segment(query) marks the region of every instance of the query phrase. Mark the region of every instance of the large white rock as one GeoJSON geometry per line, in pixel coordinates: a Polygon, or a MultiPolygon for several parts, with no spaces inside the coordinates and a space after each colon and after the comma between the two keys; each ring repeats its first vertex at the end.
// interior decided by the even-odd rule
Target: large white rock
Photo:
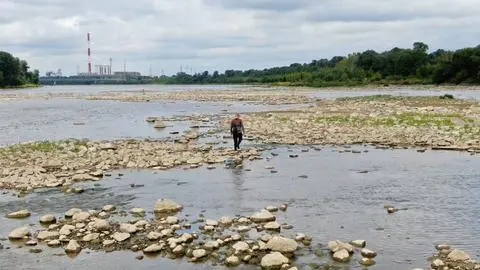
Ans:
{"type": "Polygon", "coordinates": [[[335,261],[342,262],[348,262],[350,259],[350,254],[347,250],[343,249],[341,249],[333,254],[333,258],[335,261]]]}
{"type": "Polygon", "coordinates": [[[206,250],[202,249],[197,249],[193,251],[192,254],[194,258],[198,259],[206,256],[207,254],[206,250]]]}
{"type": "Polygon", "coordinates": [[[153,244],[149,246],[142,251],[145,253],[156,253],[160,252],[163,248],[163,245],[153,244]]]}
{"type": "Polygon", "coordinates": [[[130,238],[131,235],[129,233],[125,233],[115,232],[111,237],[117,241],[118,242],[122,242],[130,238]]]}
{"type": "Polygon", "coordinates": [[[272,214],[266,210],[262,210],[262,211],[255,213],[250,217],[250,220],[257,223],[262,223],[266,222],[275,221],[276,219],[276,217],[272,214]]]}
{"type": "Polygon", "coordinates": [[[42,241],[47,240],[58,239],[60,235],[59,232],[53,231],[42,231],[38,233],[37,238],[37,239],[42,241]]]}
{"type": "Polygon", "coordinates": [[[75,213],[72,218],[74,222],[86,222],[90,217],[90,213],[86,212],[78,212],[80,213],[75,213]]]}
{"type": "Polygon", "coordinates": [[[19,211],[10,213],[6,216],[9,218],[25,218],[30,216],[32,214],[27,210],[21,210],[19,211]]]}
{"type": "Polygon", "coordinates": [[[455,250],[451,251],[447,257],[448,260],[456,262],[460,261],[464,261],[469,260],[471,259],[469,255],[465,252],[460,250],[454,249],[455,250]]]}
{"type": "Polygon", "coordinates": [[[30,235],[29,229],[26,227],[22,227],[15,229],[9,233],[8,238],[12,240],[16,240],[25,238],[26,236],[30,235]]]}
{"type": "Polygon", "coordinates": [[[107,212],[111,212],[117,209],[116,208],[114,205],[106,205],[103,207],[103,211],[107,212]]]}
{"type": "Polygon", "coordinates": [[[261,260],[261,267],[264,269],[279,269],[281,268],[283,264],[285,264],[289,263],[289,259],[283,255],[279,252],[272,252],[272,253],[265,255],[261,260]]]}
{"type": "Polygon", "coordinates": [[[85,235],[82,239],[83,242],[88,242],[98,239],[100,235],[99,233],[93,233],[85,235]]]}
{"type": "Polygon", "coordinates": [[[271,239],[268,242],[266,246],[267,248],[273,251],[284,252],[290,253],[295,251],[297,248],[297,243],[295,240],[287,238],[275,236],[271,239]]]}
{"type": "Polygon", "coordinates": [[[122,223],[121,225],[120,223],[120,229],[119,227],[120,232],[127,233],[131,233],[129,234],[137,232],[137,227],[131,224],[126,223],[122,223]]]}
{"type": "Polygon", "coordinates": [[[218,226],[218,221],[214,220],[206,220],[205,225],[210,226],[214,226],[214,227],[218,226]]]}
{"type": "Polygon", "coordinates": [[[364,240],[354,240],[350,242],[350,244],[356,247],[360,248],[364,248],[366,245],[366,241],[364,240]]]}
{"type": "Polygon", "coordinates": [[[245,242],[242,241],[240,242],[235,243],[232,247],[235,251],[240,252],[245,252],[249,250],[249,245],[245,242]]]}
{"type": "Polygon", "coordinates": [[[230,217],[226,216],[221,218],[220,219],[219,221],[220,225],[227,227],[227,226],[231,226],[233,223],[233,219],[230,217]]]}
{"type": "Polygon", "coordinates": [[[49,214],[42,216],[40,219],[40,223],[45,224],[49,224],[54,223],[56,222],[56,218],[55,215],[51,214],[49,214]]]}
{"type": "Polygon", "coordinates": [[[166,218],[166,223],[171,225],[176,224],[179,222],[178,218],[175,216],[170,216],[166,218]]]}
{"type": "Polygon", "coordinates": [[[264,225],[264,229],[269,230],[276,230],[274,231],[280,230],[281,226],[280,224],[279,224],[275,221],[271,222],[270,222],[264,225]]]}
{"type": "Polygon", "coordinates": [[[110,229],[110,225],[108,221],[107,220],[99,219],[95,219],[93,226],[94,227],[96,231],[106,231],[110,229]]]}
{"type": "Polygon", "coordinates": [[[141,208],[132,208],[130,212],[135,215],[142,216],[145,214],[145,210],[141,208]]]}
{"type": "Polygon", "coordinates": [[[361,254],[363,257],[372,259],[376,257],[377,255],[378,254],[374,251],[364,248],[362,249],[361,250],[361,254]]]}
{"type": "Polygon", "coordinates": [[[237,256],[231,256],[227,257],[225,261],[225,265],[232,267],[234,267],[240,265],[241,261],[240,260],[237,256]]]}
{"type": "Polygon", "coordinates": [[[150,232],[149,234],[148,232],[147,238],[152,241],[155,240],[157,240],[161,238],[162,234],[161,234],[157,232],[150,232]]]}
{"type": "Polygon", "coordinates": [[[343,249],[347,250],[347,252],[351,253],[354,251],[354,247],[350,244],[342,242],[338,240],[334,240],[336,241],[329,241],[328,243],[328,247],[331,252],[334,253],[343,249]]]}
{"type": "Polygon", "coordinates": [[[74,214],[82,212],[82,210],[78,208],[73,208],[69,210],[65,213],[65,217],[68,218],[72,218],[74,214]]]}
{"type": "Polygon", "coordinates": [[[159,213],[165,213],[181,211],[183,208],[183,206],[179,204],[172,200],[168,199],[161,199],[156,202],[154,212],[159,213]]]}
{"type": "Polygon", "coordinates": [[[65,249],[65,252],[68,253],[79,253],[81,251],[81,247],[76,240],[70,240],[68,244],[65,249]]]}
{"type": "Polygon", "coordinates": [[[59,232],[61,236],[62,235],[66,235],[67,236],[71,234],[74,229],[75,231],[75,226],[66,224],[67,225],[62,226],[62,227],[59,232]]]}

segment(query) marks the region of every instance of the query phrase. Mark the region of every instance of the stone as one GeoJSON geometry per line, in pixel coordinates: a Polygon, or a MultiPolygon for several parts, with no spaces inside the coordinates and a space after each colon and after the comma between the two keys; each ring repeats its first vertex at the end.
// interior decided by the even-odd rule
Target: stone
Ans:
{"type": "Polygon", "coordinates": [[[30,246],[36,246],[38,244],[37,241],[33,240],[30,240],[26,242],[25,245],[30,246]]]}
{"type": "Polygon", "coordinates": [[[93,233],[85,235],[82,239],[83,242],[88,242],[98,239],[100,235],[99,233],[93,233]]]}
{"type": "Polygon", "coordinates": [[[183,246],[179,245],[173,249],[172,252],[172,253],[178,257],[179,256],[183,256],[185,254],[185,250],[183,246]]]}
{"type": "Polygon", "coordinates": [[[283,204],[278,208],[282,211],[286,211],[288,207],[288,205],[287,204],[283,204]]]}
{"type": "Polygon", "coordinates": [[[206,220],[205,225],[210,226],[214,226],[214,227],[218,226],[218,222],[215,220],[206,220]]]}
{"type": "Polygon", "coordinates": [[[374,251],[364,248],[362,249],[361,250],[361,254],[363,257],[372,259],[376,257],[377,255],[378,254],[374,251]]]}
{"type": "Polygon", "coordinates": [[[96,231],[108,231],[110,228],[110,224],[107,220],[99,219],[95,219],[93,226],[96,231]]]}
{"type": "Polygon", "coordinates": [[[106,205],[103,207],[103,211],[107,212],[111,212],[116,210],[116,206],[112,205],[106,205]]]}
{"type": "Polygon", "coordinates": [[[6,216],[9,218],[14,218],[18,219],[25,218],[29,217],[31,214],[28,210],[21,210],[19,211],[10,213],[6,216]]]}
{"type": "Polygon", "coordinates": [[[278,211],[278,207],[274,206],[267,206],[265,209],[270,212],[277,212],[278,211]]]}
{"type": "Polygon", "coordinates": [[[70,240],[68,244],[65,249],[65,252],[68,253],[79,253],[81,251],[81,247],[76,240],[70,240]]]}
{"type": "Polygon", "coordinates": [[[277,222],[273,221],[275,222],[270,222],[264,225],[264,229],[269,230],[279,231],[281,226],[277,222]]]}
{"type": "Polygon", "coordinates": [[[447,260],[455,262],[470,260],[471,259],[469,255],[466,252],[455,249],[452,251],[451,251],[447,257],[447,260]]]}
{"type": "Polygon", "coordinates": [[[249,246],[246,242],[240,241],[242,242],[239,242],[235,243],[232,247],[235,251],[240,252],[240,253],[248,251],[250,247],[249,246]]]}
{"type": "Polygon", "coordinates": [[[269,240],[266,246],[269,249],[273,251],[284,252],[290,253],[295,251],[297,248],[297,244],[294,240],[287,238],[276,236],[269,240]]]}
{"type": "Polygon", "coordinates": [[[42,241],[55,239],[59,238],[60,235],[59,232],[53,231],[42,231],[38,233],[37,238],[38,240],[42,241]]]}
{"type": "Polygon", "coordinates": [[[57,247],[61,245],[60,241],[58,240],[52,240],[50,241],[46,244],[50,247],[57,247]]]}
{"type": "Polygon", "coordinates": [[[166,127],[166,126],[162,121],[157,119],[157,120],[154,121],[154,125],[153,127],[157,129],[162,129],[166,127]]]}
{"type": "Polygon", "coordinates": [[[225,216],[220,218],[219,223],[221,226],[228,227],[232,225],[233,223],[233,219],[231,217],[225,216]]]}
{"type": "Polygon", "coordinates": [[[132,209],[131,209],[130,213],[131,213],[138,216],[144,216],[145,214],[145,210],[141,208],[134,208],[132,209]]]}
{"type": "Polygon", "coordinates": [[[152,241],[157,240],[161,238],[162,234],[161,234],[157,232],[151,232],[147,234],[147,238],[152,241]]]}
{"type": "Polygon", "coordinates": [[[226,265],[230,267],[235,267],[239,265],[240,265],[241,261],[240,260],[237,256],[230,256],[225,259],[225,265],[226,265]]]}
{"type": "Polygon", "coordinates": [[[370,266],[375,265],[376,263],[373,259],[369,258],[362,258],[359,262],[361,265],[369,267],[367,266],[370,266]]]}
{"type": "Polygon", "coordinates": [[[160,252],[163,248],[163,245],[153,244],[149,246],[142,251],[145,253],[156,253],[160,252]]]}
{"type": "Polygon", "coordinates": [[[237,229],[238,232],[243,233],[247,232],[251,230],[251,227],[249,226],[239,226],[237,229]]]}
{"type": "Polygon", "coordinates": [[[51,214],[49,214],[42,216],[40,219],[40,223],[43,224],[51,224],[56,222],[56,218],[55,215],[51,214]]]}
{"type": "Polygon", "coordinates": [[[271,253],[266,255],[262,257],[261,262],[261,267],[264,269],[279,269],[281,268],[283,264],[289,263],[289,259],[283,255],[279,252],[273,252],[271,253]]]}
{"type": "Polygon", "coordinates": [[[256,213],[251,216],[250,218],[253,222],[258,223],[262,223],[266,222],[275,221],[276,219],[276,217],[269,212],[265,210],[263,210],[261,211],[256,213]]]}
{"type": "Polygon", "coordinates": [[[17,240],[22,239],[30,235],[29,229],[26,227],[22,227],[15,229],[9,233],[8,238],[11,240],[17,240]]]}
{"type": "Polygon", "coordinates": [[[194,258],[199,259],[205,257],[207,254],[206,250],[202,249],[197,249],[193,251],[192,254],[194,258]]]}
{"type": "Polygon", "coordinates": [[[154,210],[155,213],[164,213],[177,212],[182,210],[183,208],[183,206],[179,204],[172,200],[168,199],[161,199],[156,202],[154,210]]]}
{"type": "Polygon", "coordinates": [[[131,234],[137,232],[137,227],[131,224],[125,223],[124,223],[120,224],[120,226],[119,231],[123,233],[127,233],[131,234]]]}
{"type": "Polygon", "coordinates": [[[166,218],[166,223],[172,225],[177,224],[179,221],[177,217],[175,216],[170,216],[166,218]]]}
{"type": "Polygon", "coordinates": [[[141,221],[137,221],[134,225],[138,228],[141,228],[146,226],[147,224],[148,226],[148,222],[145,220],[139,220],[141,221]]]}
{"type": "Polygon", "coordinates": [[[85,228],[86,224],[85,226],[85,223],[78,223],[76,224],[75,225],[76,230],[77,229],[81,229],[85,228]]]}
{"type": "Polygon", "coordinates": [[[208,241],[204,246],[205,249],[209,250],[218,249],[219,247],[219,243],[216,241],[208,241]]]}
{"type": "Polygon", "coordinates": [[[245,217],[242,217],[238,219],[238,223],[241,224],[249,224],[251,223],[250,219],[249,219],[245,217]]]}
{"type": "Polygon", "coordinates": [[[128,233],[115,232],[111,237],[117,241],[118,242],[122,242],[130,238],[131,235],[128,233]]]}
{"type": "Polygon", "coordinates": [[[115,243],[115,240],[104,240],[102,243],[104,247],[110,246],[111,245],[115,243]]]}
{"type": "Polygon", "coordinates": [[[364,248],[366,245],[366,241],[364,240],[354,240],[349,243],[355,247],[360,248],[364,248]]]}
{"type": "Polygon", "coordinates": [[[333,260],[340,262],[346,263],[347,262],[350,260],[350,255],[348,251],[344,249],[340,249],[342,250],[336,251],[333,255],[333,260]]]}
{"type": "Polygon", "coordinates": [[[72,216],[72,220],[75,222],[86,222],[90,217],[90,213],[86,212],[78,212],[80,213],[76,213],[72,216]]]}
{"type": "Polygon", "coordinates": [[[266,242],[270,241],[273,237],[273,236],[269,234],[265,234],[261,236],[260,239],[261,240],[266,243],[266,242]]]}
{"type": "Polygon", "coordinates": [[[387,212],[390,214],[397,212],[398,210],[392,207],[388,207],[390,208],[387,208],[387,212]]]}
{"type": "Polygon", "coordinates": [[[71,234],[74,229],[75,231],[75,226],[69,225],[67,224],[63,226],[62,227],[59,232],[60,235],[67,235],[67,236],[71,234]]]}
{"type": "Polygon", "coordinates": [[[295,238],[296,241],[299,242],[303,241],[305,239],[306,235],[302,233],[297,233],[296,237],[295,238]]]}
{"type": "Polygon", "coordinates": [[[100,145],[99,146],[100,149],[105,151],[110,150],[115,150],[118,148],[112,143],[104,143],[100,145]]]}
{"type": "Polygon", "coordinates": [[[442,260],[438,259],[436,259],[431,263],[431,267],[434,269],[441,269],[444,265],[445,267],[445,263],[442,260]]]}
{"type": "Polygon", "coordinates": [[[328,247],[331,252],[334,253],[342,249],[348,250],[346,251],[350,253],[351,253],[354,251],[354,247],[351,245],[347,243],[344,243],[340,241],[336,240],[337,241],[329,241],[328,243],[328,247]]]}
{"type": "Polygon", "coordinates": [[[33,248],[29,249],[29,252],[32,253],[41,253],[42,251],[42,249],[38,248],[33,248]]]}
{"type": "Polygon", "coordinates": [[[435,248],[439,251],[446,249],[450,250],[448,249],[452,248],[448,245],[446,244],[438,244],[440,245],[436,245],[435,248]]]}

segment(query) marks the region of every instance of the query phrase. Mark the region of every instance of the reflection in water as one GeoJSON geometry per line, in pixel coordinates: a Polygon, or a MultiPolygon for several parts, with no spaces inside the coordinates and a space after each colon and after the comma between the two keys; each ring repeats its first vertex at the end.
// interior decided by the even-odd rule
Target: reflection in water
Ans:
{"type": "Polygon", "coordinates": [[[232,179],[233,185],[233,201],[232,206],[236,213],[237,212],[243,207],[243,201],[244,183],[245,181],[244,176],[244,172],[243,168],[235,168],[230,170],[230,174],[232,179]]]}

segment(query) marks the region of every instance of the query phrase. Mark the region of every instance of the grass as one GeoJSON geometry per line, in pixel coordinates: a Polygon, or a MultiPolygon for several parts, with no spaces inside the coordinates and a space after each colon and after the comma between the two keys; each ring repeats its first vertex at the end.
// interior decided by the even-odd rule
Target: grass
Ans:
{"type": "Polygon", "coordinates": [[[39,141],[37,142],[22,144],[13,145],[2,148],[0,148],[0,152],[4,153],[7,152],[23,152],[21,153],[30,152],[53,152],[58,150],[59,148],[59,144],[55,142],[47,141],[39,141]]]}

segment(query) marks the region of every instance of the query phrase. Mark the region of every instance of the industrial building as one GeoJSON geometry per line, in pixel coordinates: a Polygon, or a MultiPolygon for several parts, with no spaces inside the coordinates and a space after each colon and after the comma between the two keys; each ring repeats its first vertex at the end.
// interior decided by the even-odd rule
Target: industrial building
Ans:
{"type": "Polygon", "coordinates": [[[148,76],[142,76],[140,72],[126,70],[126,64],[124,61],[123,71],[113,71],[112,67],[113,59],[109,58],[109,64],[99,64],[93,65],[91,54],[92,54],[91,47],[91,38],[90,33],[87,33],[87,42],[88,46],[87,51],[88,62],[87,71],[82,73],[77,70],[77,76],[62,76],[61,69],[57,72],[47,72],[45,77],[40,77],[40,83],[44,85],[57,85],[67,84],[71,85],[80,84],[135,84],[150,83],[153,79],[148,76]],[[96,71],[91,71],[93,66],[96,71]]]}

